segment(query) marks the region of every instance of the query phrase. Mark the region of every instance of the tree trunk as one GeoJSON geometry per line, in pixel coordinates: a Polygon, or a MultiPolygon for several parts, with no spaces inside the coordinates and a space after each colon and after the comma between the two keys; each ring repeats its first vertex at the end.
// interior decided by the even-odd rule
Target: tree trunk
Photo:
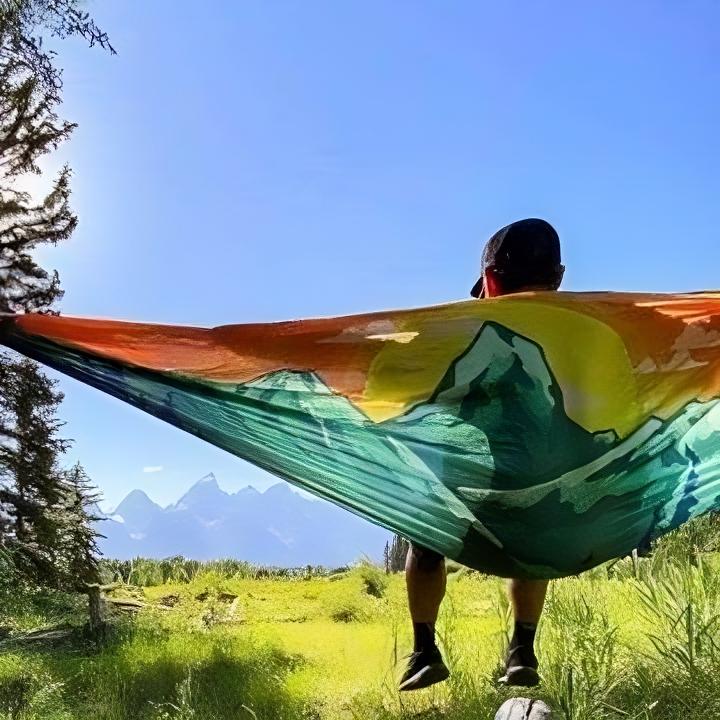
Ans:
{"type": "Polygon", "coordinates": [[[105,627],[105,603],[102,592],[102,588],[98,585],[92,585],[87,588],[89,616],[89,624],[92,635],[97,636],[103,634],[105,627]]]}
{"type": "Polygon", "coordinates": [[[79,589],[88,596],[89,626],[92,635],[101,638],[104,634],[107,627],[106,618],[105,619],[107,606],[104,593],[121,587],[122,583],[117,582],[106,585],[101,585],[97,583],[87,583],[79,589]]]}

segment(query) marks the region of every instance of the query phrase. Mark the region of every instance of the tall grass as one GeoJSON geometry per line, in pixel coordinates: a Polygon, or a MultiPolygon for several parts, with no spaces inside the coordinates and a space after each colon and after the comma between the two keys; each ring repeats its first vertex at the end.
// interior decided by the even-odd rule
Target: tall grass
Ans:
{"type": "Polygon", "coordinates": [[[220,628],[200,631],[195,627],[184,624],[171,628],[149,615],[125,624],[99,653],[77,643],[56,654],[26,650],[0,655],[0,717],[16,720],[49,720],[88,717],[99,720],[154,720],[167,719],[251,717],[253,711],[260,717],[303,718],[303,701],[290,696],[284,688],[284,679],[302,660],[266,640],[258,641],[250,631],[237,638],[231,638],[220,628]]]}
{"type": "MultiPolygon", "coordinates": [[[[0,651],[0,718],[7,720],[71,720],[90,717],[100,720],[227,720],[236,718],[326,720],[373,718],[380,720],[465,720],[490,719],[505,699],[518,694],[541,698],[553,707],[559,720],[701,720],[720,718],[720,555],[715,551],[720,528],[713,517],[664,538],[647,557],[626,558],[575,578],[553,582],[537,639],[543,685],[533,690],[505,689],[496,683],[512,620],[502,581],[461,570],[448,578],[448,595],[438,623],[438,639],[453,673],[446,683],[415,694],[397,694],[395,683],[411,645],[403,578],[364,563],[336,574],[317,568],[278,571],[233,561],[201,563],[179,559],[105,564],[106,572],[135,582],[147,606],[134,620],[121,622],[104,647],[84,645],[80,635],[64,647],[14,646],[0,651]],[[172,596],[172,607],[155,603],[172,596]]],[[[56,620],[63,603],[53,608],[31,597],[34,615],[56,620]]]]}
{"type": "Polygon", "coordinates": [[[574,583],[559,583],[551,587],[547,603],[547,609],[539,639],[539,653],[545,690],[569,720],[600,720],[616,716],[612,702],[613,694],[623,676],[623,663],[618,656],[618,629],[611,619],[604,597],[596,581],[588,580],[574,583]]]}

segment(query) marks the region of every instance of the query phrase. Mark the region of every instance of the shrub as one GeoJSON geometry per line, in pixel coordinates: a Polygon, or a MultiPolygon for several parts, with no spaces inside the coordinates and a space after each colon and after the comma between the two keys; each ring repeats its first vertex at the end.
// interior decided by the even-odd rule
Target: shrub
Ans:
{"type": "Polygon", "coordinates": [[[360,609],[357,605],[350,602],[346,604],[338,604],[338,606],[332,610],[330,616],[334,621],[339,622],[348,623],[358,621],[361,617],[362,613],[360,609]]]}
{"type": "Polygon", "coordinates": [[[710,513],[685,524],[676,530],[664,536],[654,543],[652,552],[666,560],[676,560],[682,562],[689,560],[694,564],[705,554],[720,551],[720,513],[710,513]]]}
{"type": "Polygon", "coordinates": [[[363,561],[359,566],[358,572],[362,580],[366,594],[378,598],[383,598],[388,585],[387,575],[378,567],[368,561],[363,561]]]}
{"type": "Polygon", "coordinates": [[[45,670],[25,657],[11,655],[0,660],[0,717],[15,720],[27,717],[48,717],[50,710],[54,711],[60,703],[62,683],[55,682],[45,670]]]}

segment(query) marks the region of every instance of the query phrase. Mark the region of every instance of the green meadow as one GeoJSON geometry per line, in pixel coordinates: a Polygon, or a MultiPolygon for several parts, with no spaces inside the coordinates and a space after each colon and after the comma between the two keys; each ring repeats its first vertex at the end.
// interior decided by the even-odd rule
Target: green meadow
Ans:
{"type": "Polygon", "coordinates": [[[15,720],[152,720],[309,719],[492,718],[503,700],[516,694],[542,698],[567,720],[640,719],[664,720],[720,718],[720,587],[719,522],[707,517],[664,539],[647,558],[625,558],[578,577],[552,583],[538,644],[544,683],[535,691],[518,692],[497,686],[498,664],[507,641],[509,614],[502,581],[452,566],[439,628],[441,646],[453,672],[448,682],[416,693],[400,694],[394,689],[404,655],[412,649],[403,578],[366,563],[335,571],[316,570],[279,571],[231,561],[202,564],[186,561],[103,563],[106,579],[123,579],[114,596],[108,631],[103,639],[88,636],[82,598],[5,588],[0,626],[0,717],[15,720]]]}

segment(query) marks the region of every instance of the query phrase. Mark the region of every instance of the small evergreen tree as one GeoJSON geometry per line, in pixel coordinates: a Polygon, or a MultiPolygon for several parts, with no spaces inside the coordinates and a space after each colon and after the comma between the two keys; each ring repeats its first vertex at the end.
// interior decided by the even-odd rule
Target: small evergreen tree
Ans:
{"type": "Polygon", "coordinates": [[[97,502],[100,497],[80,463],[76,463],[73,467],[66,471],[63,476],[62,496],[56,512],[59,528],[58,556],[57,563],[64,576],[64,584],[80,591],[84,592],[88,584],[98,583],[99,579],[98,549],[97,540],[100,535],[94,528],[94,524],[101,519],[97,509],[97,502]]]}

